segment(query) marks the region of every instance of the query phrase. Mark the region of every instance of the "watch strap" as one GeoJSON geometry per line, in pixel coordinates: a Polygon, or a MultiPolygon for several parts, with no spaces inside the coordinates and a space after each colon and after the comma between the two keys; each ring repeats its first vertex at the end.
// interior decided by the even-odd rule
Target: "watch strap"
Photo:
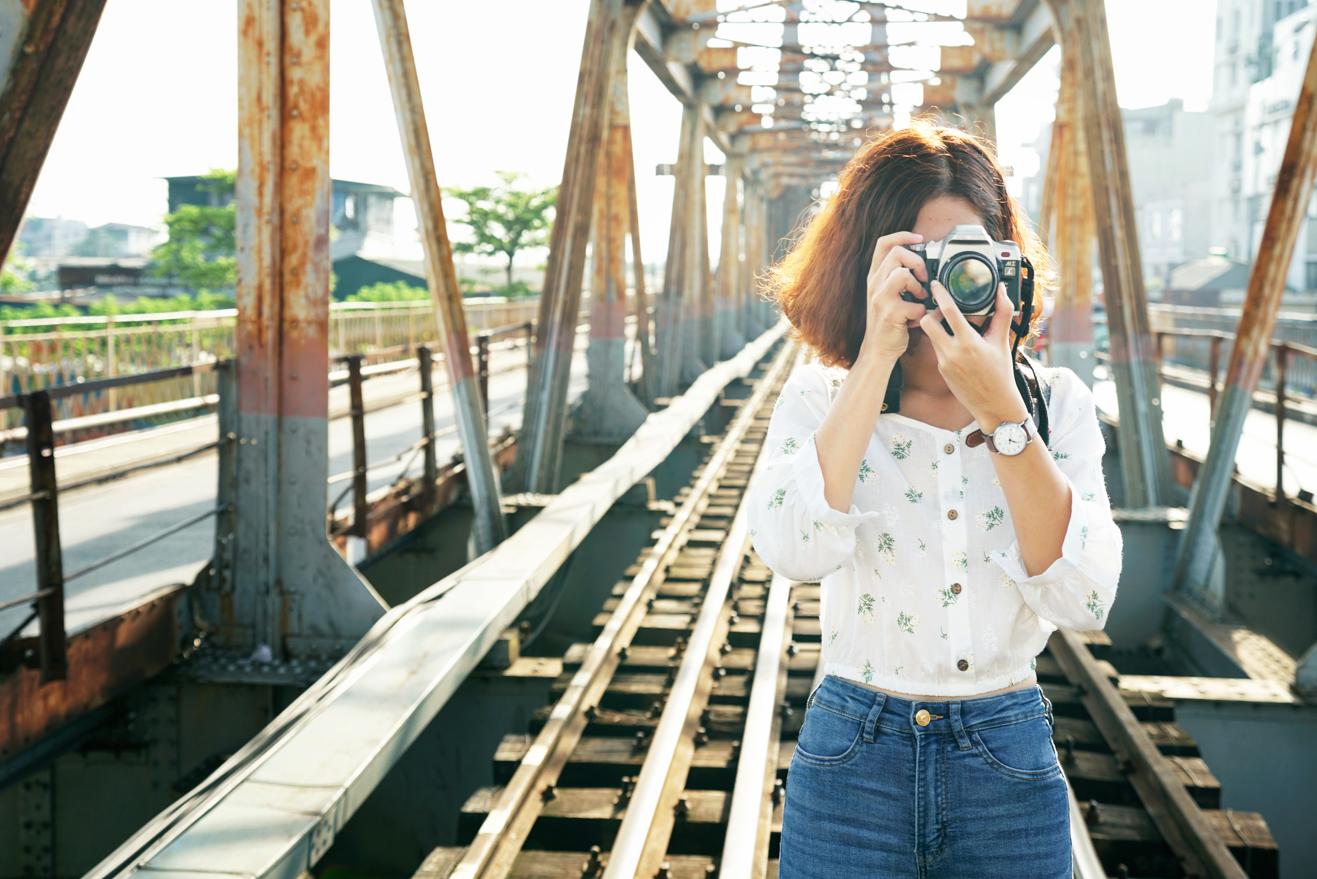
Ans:
{"type": "MultiPolygon", "coordinates": [[[[980,429],[976,429],[966,436],[965,442],[966,446],[972,448],[986,444],[991,452],[998,453],[990,434],[986,434],[980,429]]],[[[1023,422],[1001,422],[1019,424],[1024,429],[1026,436],[1026,444],[1034,439],[1038,435],[1034,428],[1032,415],[1027,415],[1023,422]]]]}

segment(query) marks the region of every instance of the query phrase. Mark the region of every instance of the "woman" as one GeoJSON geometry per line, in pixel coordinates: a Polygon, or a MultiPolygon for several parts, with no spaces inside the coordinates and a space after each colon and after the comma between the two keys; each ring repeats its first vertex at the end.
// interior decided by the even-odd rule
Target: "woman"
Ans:
{"type": "MultiPolygon", "coordinates": [[[[796,370],[783,388],[766,437],[768,459],[753,488],[750,525],[754,548],[773,571],[796,580],[820,580],[823,681],[811,694],[790,770],[784,807],[779,877],[1061,878],[1072,875],[1066,784],[1052,740],[1052,707],[1036,683],[1035,660],[1055,628],[1100,629],[1115,596],[1123,542],[1112,519],[1101,468],[1104,447],[1090,391],[1073,372],[1013,361],[1012,304],[1000,285],[991,317],[966,317],[934,279],[934,311],[924,305],[925,260],[908,246],[943,239],[956,224],[982,225],[994,241],[1014,240],[1040,270],[1047,259],[983,143],[958,130],[921,127],[889,132],[865,146],[842,172],[838,188],[773,275],[775,298],[818,362],[796,370]],[[1027,403],[1015,370],[1033,379],[1043,401],[1027,403]],[[1050,415],[1046,446],[1029,411],[1044,405],[1050,415]]],[[[1028,334],[1038,311],[1019,317],[1018,331],[1028,334]]]]}

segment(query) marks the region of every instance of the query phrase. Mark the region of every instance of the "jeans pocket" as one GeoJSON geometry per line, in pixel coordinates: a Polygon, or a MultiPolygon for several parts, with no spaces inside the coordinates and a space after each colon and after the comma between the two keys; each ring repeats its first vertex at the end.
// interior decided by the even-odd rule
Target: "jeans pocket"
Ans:
{"type": "Polygon", "coordinates": [[[805,762],[820,766],[838,766],[850,761],[858,753],[862,738],[862,724],[861,720],[833,709],[816,698],[807,711],[798,736],[795,755],[805,762]]]}
{"type": "Polygon", "coordinates": [[[1048,779],[1060,773],[1061,769],[1057,752],[1052,739],[1052,725],[1045,715],[1040,714],[1017,722],[969,731],[971,739],[977,751],[990,768],[1008,777],[1027,780],[1048,779]]]}

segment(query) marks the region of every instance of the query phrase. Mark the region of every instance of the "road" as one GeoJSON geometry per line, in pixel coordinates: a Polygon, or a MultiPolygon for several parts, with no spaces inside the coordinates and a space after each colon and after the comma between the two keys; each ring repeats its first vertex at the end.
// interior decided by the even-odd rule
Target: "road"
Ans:
{"type": "MultiPolygon", "coordinates": [[[[217,470],[215,453],[207,452],[181,462],[145,470],[105,484],[61,493],[59,511],[64,568],[68,574],[215,506],[217,470]]],[[[75,632],[137,604],[144,595],[170,584],[192,581],[202,564],[211,558],[214,538],[213,518],[66,584],[66,631],[75,632]]],[[[0,512],[0,602],[35,591],[34,547],[30,508],[24,505],[0,512]]],[[[365,424],[368,462],[374,463],[397,456],[420,439],[421,408],[419,400],[410,400],[367,413],[365,424]]],[[[491,436],[520,425],[526,378],[524,349],[492,353],[489,385],[491,436]]],[[[368,411],[374,400],[391,400],[420,389],[416,369],[407,372],[370,379],[363,384],[368,411]]],[[[352,435],[350,418],[337,418],[329,426],[329,475],[352,469],[352,435]]],[[[368,490],[393,482],[413,456],[406,454],[402,459],[369,471],[368,490]]],[[[569,396],[574,401],[587,387],[583,335],[573,362],[569,396]]],[[[436,391],[435,418],[438,432],[455,423],[452,401],[445,387],[436,391]]],[[[0,611],[0,639],[9,634],[30,612],[27,605],[0,611]]],[[[436,440],[438,460],[444,462],[461,449],[456,431],[436,440]]],[[[349,483],[327,486],[327,503],[333,501],[349,483]]],[[[344,387],[331,391],[331,412],[345,408],[334,396],[347,394],[344,387]]],[[[419,473],[424,463],[416,456],[408,472],[419,473]]],[[[74,453],[56,457],[59,464],[79,458],[74,453]]],[[[27,633],[36,634],[37,626],[32,622],[27,633]]]]}
{"type": "MultiPolygon", "coordinates": [[[[1201,459],[1205,458],[1210,444],[1210,416],[1209,399],[1206,393],[1166,384],[1162,388],[1164,434],[1167,443],[1173,445],[1177,439],[1182,441],[1186,452],[1201,459]]],[[[1252,484],[1274,490],[1276,482],[1276,423],[1273,415],[1252,408],[1246,417],[1236,457],[1236,466],[1241,477],[1252,484]]],[[[1294,497],[1301,488],[1317,492],[1317,426],[1287,418],[1285,425],[1285,456],[1284,489],[1289,497],[1294,497]]],[[[1119,415],[1114,381],[1098,380],[1094,386],[1095,401],[1100,409],[1114,415],[1119,415]]]]}

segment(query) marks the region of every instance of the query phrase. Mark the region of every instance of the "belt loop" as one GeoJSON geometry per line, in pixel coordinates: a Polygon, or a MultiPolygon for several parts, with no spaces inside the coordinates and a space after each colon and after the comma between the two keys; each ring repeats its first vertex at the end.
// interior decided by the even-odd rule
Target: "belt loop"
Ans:
{"type": "Polygon", "coordinates": [[[875,692],[875,701],[863,725],[863,738],[866,743],[870,743],[875,742],[877,722],[884,706],[887,697],[885,693],[879,692],[875,692]]]}
{"type": "Polygon", "coordinates": [[[1039,692],[1045,707],[1045,715],[1049,724],[1054,730],[1054,724],[1053,707],[1051,702],[1043,692],[1041,686],[1039,686],[1039,692]]]}
{"type": "Polygon", "coordinates": [[[972,744],[964,728],[961,716],[961,708],[962,702],[959,700],[954,700],[950,702],[950,713],[953,729],[958,745],[962,751],[972,749],[972,744]]]}

